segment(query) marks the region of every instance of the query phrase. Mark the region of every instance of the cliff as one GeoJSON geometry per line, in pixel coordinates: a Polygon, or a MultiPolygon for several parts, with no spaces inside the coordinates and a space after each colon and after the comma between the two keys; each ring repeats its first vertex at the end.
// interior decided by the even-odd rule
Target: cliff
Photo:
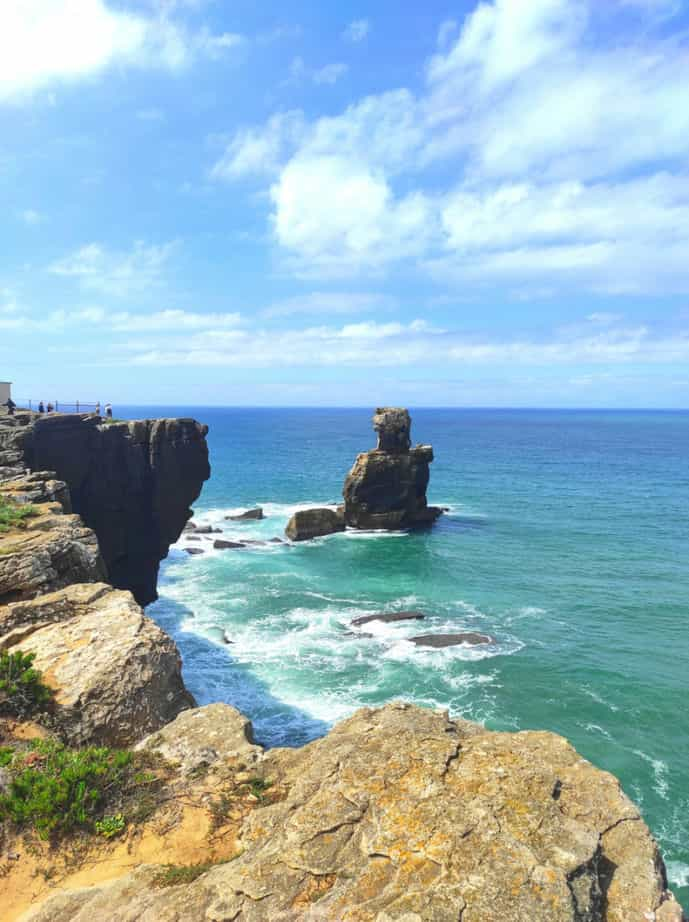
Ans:
{"type": "Polygon", "coordinates": [[[52,471],[70,490],[72,509],[96,534],[110,583],[117,588],[130,590],[139,604],[145,605],[155,600],[159,564],[178,537],[191,514],[190,508],[210,474],[205,427],[191,419],[158,419],[105,424],[98,417],[86,415],[53,415],[41,417],[19,413],[13,420],[3,419],[0,425],[0,476],[22,465],[34,471],[52,471]]]}
{"type": "Polygon", "coordinates": [[[432,524],[444,511],[437,507],[428,506],[426,496],[430,475],[429,465],[433,460],[432,446],[421,445],[411,449],[411,419],[407,410],[400,408],[378,408],[373,418],[373,425],[378,437],[376,449],[359,454],[345,481],[343,492],[345,521],[349,526],[359,528],[390,529],[412,528],[432,524]]]}
{"type": "MultiPolygon", "coordinates": [[[[586,762],[562,737],[544,732],[498,733],[440,712],[401,703],[360,710],[321,739],[299,749],[265,750],[254,742],[249,720],[227,704],[197,708],[182,682],[180,657],[171,639],[142,612],[130,593],[105,584],[97,529],[122,528],[118,546],[136,563],[132,522],[141,521],[126,501],[126,470],[132,470],[132,495],[146,501],[144,521],[161,542],[146,556],[146,570],[187,513],[187,499],[201,483],[172,498],[174,516],[163,526],[164,486],[176,490],[186,470],[204,474],[203,426],[184,420],[102,426],[89,420],[37,423],[31,418],[0,428],[0,501],[13,511],[0,536],[0,651],[32,653],[55,699],[31,720],[7,719],[0,687],[0,803],[22,772],[24,788],[40,784],[46,755],[26,741],[47,734],[68,745],[133,746],[130,788],[109,784],[99,805],[106,832],[84,822],[55,842],[39,838],[16,813],[0,813],[0,916],[4,922],[119,922],[124,919],[158,922],[518,922],[682,922],[682,911],[667,888],[665,870],[655,840],[615,778],[586,762]],[[72,509],[83,503],[97,524],[92,532],[72,509]],[[27,459],[62,470],[26,472],[27,459]],[[78,502],[71,494],[70,480],[82,491],[78,502]]],[[[403,426],[378,452],[398,458],[408,453],[403,426]]],[[[40,809],[63,790],[58,785],[41,789],[40,809]]]]}

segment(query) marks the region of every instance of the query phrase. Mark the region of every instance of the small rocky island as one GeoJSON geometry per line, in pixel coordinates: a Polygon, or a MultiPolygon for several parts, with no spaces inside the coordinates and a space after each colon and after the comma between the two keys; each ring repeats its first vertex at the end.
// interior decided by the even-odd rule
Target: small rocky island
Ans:
{"type": "Polygon", "coordinates": [[[411,416],[406,408],[381,407],[376,409],[373,419],[373,427],[377,435],[376,448],[359,454],[345,480],[343,490],[344,504],[336,509],[317,508],[298,511],[288,522],[286,533],[291,540],[300,541],[341,531],[347,526],[359,529],[398,530],[432,525],[443,512],[442,508],[428,505],[426,496],[430,475],[429,465],[433,460],[433,448],[429,445],[411,446],[411,416]]]}

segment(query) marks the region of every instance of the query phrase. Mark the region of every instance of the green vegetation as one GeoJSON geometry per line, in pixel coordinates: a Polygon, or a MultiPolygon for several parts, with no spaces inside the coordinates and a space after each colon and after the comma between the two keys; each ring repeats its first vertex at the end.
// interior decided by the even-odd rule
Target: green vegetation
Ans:
{"type": "Polygon", "coordinates": [[[6,532],[13,528],[20,528],[25,527],[27,519],[33,517],[39,513],[33,505],[19,505],[7,499],[6,497],[0,496],[0,533],[6,532]]]}
{"type": "Polygon", "coordinates": [[[77,750],[69,749],[59,742],[44,740],[33,741],[20,766],[14,761],[14,769],[7,794],[0,795],[0,820],[11,820],[16,826],[33,828],[42,839],[57,838],[78,828],[92,830],[114,788],[121,787],[126,780],[133,756],[129,752],[93,747],[77,750]]]}
{"type": "Polygon", "coordinates": [[[259,777],[254,777],[249,780],[248,784],[250,789],[250,793],[262,802],[265,798],[265,794],[272,785],[272,782],[266,779],[259,777]]]}
{"type": "Polygon", "coordinates": [[[0,654],[0,714],[16,717],[25,717],[37,711],[46,709],[51,703],[53,698],[53,691],[43,683],[41,672],[32,666],[36,654],[23,652],[19,650],[11,653],[3,650],[0,654]]]}
{"type": "Polygon", "coordinates": [[[162,866],[160,873],[153,880],[154,885],[160,887],[168,887],[191,883],[216,865],[216,863],[201,863],[192,865],[174,865],[170,864],[162,866]]]}
{"type": "MultiPolygon", "coordinates": [[[[72,750],[56,740],[34,740],[20,748],[0,750],[0,763],[9,766],[10,780],[6,792],[0,795],[0,822],[11,822],[19,829],[35,832],[42,839],[56,841],[72,833],[95,834],[110,839],[124,832],[128,825],[141,823],[154,812],[160,802],[164,785],[164,775],[151,772],[151,758],[149,754],[93,746],[72,750]]],[[[161,763],[155,767],[167,769],[166,763],[161,763]]]]}
{"type": "Polygon", "coordinates": [[[104,816],[102,820],[96,820],[94,826],[97,833],[102,836],[109,839],[119,835],[126,827],[126,823],[123,814],[119,813],[112,816],[104,816]]]}
{"type": "Polygon", "coordinates": [[[12,761],[14,754],[14,749],[11,747],[0,747],[0,768],[8,766],[12,761]]]}

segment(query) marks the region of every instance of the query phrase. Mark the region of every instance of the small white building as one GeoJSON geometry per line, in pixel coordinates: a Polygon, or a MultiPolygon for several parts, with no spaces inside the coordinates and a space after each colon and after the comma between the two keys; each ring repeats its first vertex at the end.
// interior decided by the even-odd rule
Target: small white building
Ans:
{"type": "Polygon", "coordinates": [[[6,382],[0,381],[0,413],[6,413],[6,408],[3,406],[11,396],[11,382],[6,382]]]}

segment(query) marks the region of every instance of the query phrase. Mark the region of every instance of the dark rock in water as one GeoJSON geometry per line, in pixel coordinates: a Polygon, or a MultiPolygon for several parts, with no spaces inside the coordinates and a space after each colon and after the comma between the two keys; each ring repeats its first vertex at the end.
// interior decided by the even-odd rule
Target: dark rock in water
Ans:
{"type": "Polygon", "coordinates": [[[223,642],[226,644],[230,645],[234,643],[234,641],[230,639],[229,635],[228,635],[227,631],[223,631],[223,642]]]}
{"type": "Polygon", "coordinates": [[[441,648],[465,644],[472,645],[490,644],[495,643],[495,639],[489,635],[473,632],[463,632],[465,633],[447,634],[431,634],[419,635],[409,639],[418,646],[423,646],[435,648],[441,648]]]}
{"type": "Polygon", "coordinates": [[[331,534],[337,532],[344,531],[345,527],[344,517],[341,509],[333,510],[329,508],[314,508],[297,511],[290,519],[286,528],[286,536],[293,541],[301,541],[331,534]]]}
{"type": "Polygon", "coordinates": [[[354,627],[374,621],[379,621],[387,623],[409,620],[421,620],[425,619],[425,615],[417,611],[399,611],[401,612],[383,613],[379,613],[354,619],[351,623],[354,627]]]}
{"type": "Polygon", "coordinates": [[[440,508],[427,505],[426,492],[430,475],[429,466],[433,459],[433,447],[421,445],[410,449],[411,419],[407,410],[400,408],[378,408],[372,420],[378,437],[377,449],[359,454],[344,483],[344,513],[346,524],[354,528],[399,529],[430,525],[444,512],[440,508]]]}
{"type": "Polygon", "coordinates": [[[257,507],[238,514],[225,516],[226,520],[238,521],[259,520],[264,518],[263,508],[257,507]]]}
{"type": "Polygon", "coordinates": [[[284,543],[283,539],[282,539],[278,537],[274,537],[270,539],[268,543],[275,544],[282,544],[284,543]]]}
{"type": "Polygon", "coordinates": [[[197,527],[195,523],[192,521],[188,521],[184,527],[182,531],[184,533],[188,532],[195,531],[197,527]]]}
{"type": "Polygon", "coordinates": [[[221,539],[215,539],[212,546],[216,549],[234,549],[246,547],[246,544],[242,542],[238,542],[221,539]]]}
{"type": "Polygon", "coordinates": [[[185,540],[195,542],[200,542],[201,538],[195,535],[187,535],[185,539],[185,540]]]}
{"type": "Polygon", "coordinates": [[[188,555],[199,555],[204,553],[204,550],[202,548],[192,547],[185,547],[184,549],[188,555]]]}
{"type": "Polygon", "coordinates": [[[222,533],[222,529],[216,528],[209,525],[203,526],[197,526],[195,530],[195,534],[203,534],[222,533]]]}

